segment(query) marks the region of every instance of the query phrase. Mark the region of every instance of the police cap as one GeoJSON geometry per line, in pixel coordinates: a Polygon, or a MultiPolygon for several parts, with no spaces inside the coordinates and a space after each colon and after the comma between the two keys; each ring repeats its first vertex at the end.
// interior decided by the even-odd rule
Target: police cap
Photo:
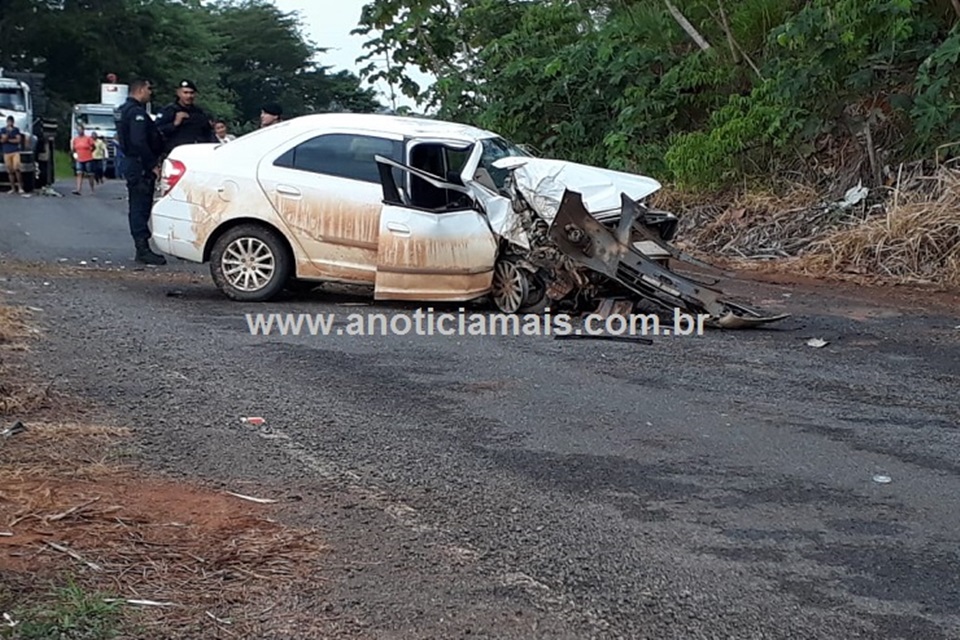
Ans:
{"type": "Polygon", "coordinates": [[[263,105],[261,109],[264,113],[275,116],[279,117],[283,115],[282,107],[276,103],[268,103],[263,105]]]}
{"type": "Polygon", "coordinates": [[[195,91],[198,91],[197,86],[190,80],[183,79],[178,84],[178,88],[188,88],[195,91]]]}

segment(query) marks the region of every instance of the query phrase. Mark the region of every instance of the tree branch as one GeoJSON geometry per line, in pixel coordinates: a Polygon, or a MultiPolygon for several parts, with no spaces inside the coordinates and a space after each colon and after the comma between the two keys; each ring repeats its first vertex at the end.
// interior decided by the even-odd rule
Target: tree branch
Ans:
{"type": "MultiPolygon", "coordinates": [[[[762,82],[764,78],[760,70],[751,58],[735,39],[729,27],[723,7],[720,0],[718,0],[718,5],[720,9],[720,13],[721,17],[720,22],[727,36],[729,44],[733,53],[735,63],[739,63],[738,54],[743,57],[751,68],[762,82]]],[[[713,19],[717,21],[717,17],[708,8],[708,11],[713,19]]]]}
{"type": "Polygon", "coordinates": [[[726,14],[721,0],[717,0],[717,3],[720,15],[720,21],[723,29],[726,35],[733,59],[734,64],[739,64],[740,58],[734,38],[728,22],[726,14]]]}
{"type": "Polygon", "coordinates": [[[677,22],[702,50],[706,51],[710,49],[710,45],[688,20],[687,20],[676,6],[669,0],[664,0],[667,7],[673,17],[677,22]]]}

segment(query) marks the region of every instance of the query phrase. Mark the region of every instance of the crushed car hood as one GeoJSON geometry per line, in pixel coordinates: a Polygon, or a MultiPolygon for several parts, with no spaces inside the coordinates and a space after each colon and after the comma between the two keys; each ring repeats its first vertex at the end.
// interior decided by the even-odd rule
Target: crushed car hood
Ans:
{"type": "Polygon", "coordinates": [[[547,222],[551,222],[556,215],[565,192],[569,190],[580,193],[587,210],[593,214],[620,208],[622,192],[633,200],[640,200],[659,190],[663,186],[657,181],[648,177],[559,160],[527,157],[506,157],[493,163],[495,167],[502,169],[512,169],[517,188],[533,209],[547,222]]]}
{"type": "MultiPolygon", "coordinates": [[[[634,201],[640,200],[659,190],[662,185],[652,178],[605,169],[561,160],[515,156],[499,159],[492,164],[497,168],[511,170],[513,175],[514,191],[519,193],[540,218],[548,224],[556,217],[565,193],[569,190],[581,194],[584,205],[590,214],[598,214],[612,210],[619,212],[621,204],[621,194],[625,194],[634,201]]],[[[530,239],[518,216],[511,207],[509,202],[497,202],[498,198],[484,197],[477,188],[477,194],[487,210],[491,226],[494,233],[523,248],[530,249],[530,239]]]]}

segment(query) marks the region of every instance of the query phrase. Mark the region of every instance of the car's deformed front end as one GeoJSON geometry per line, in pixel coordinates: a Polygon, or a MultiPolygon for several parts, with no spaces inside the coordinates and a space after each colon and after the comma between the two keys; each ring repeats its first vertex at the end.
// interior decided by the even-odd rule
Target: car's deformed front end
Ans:
{"type": "Polygon", "coordinates": [[[502,241],[491,294],[502,311],[536,312],[547,308],[612,309],[611,301],[619,301],[618,308],[652,307],[708,316],[712,325],[725,328],[744,328],[778,321],[788,316],[765,313],[725,299],[722,291],[689,275],[679,274],[670,267],[675,263],[686,263],[710,270],[714,268],[672,247],[679,220],[673,213],[648,207],[645,200],[662,186],[651,178],[560,161],[526,158],[504,158],[494,165],[510,171],[502,191],[511,203],[506,214],[498,216],[492,228],[502,241]],[[513,300],[513,308],[504,309],[513,300]]]}

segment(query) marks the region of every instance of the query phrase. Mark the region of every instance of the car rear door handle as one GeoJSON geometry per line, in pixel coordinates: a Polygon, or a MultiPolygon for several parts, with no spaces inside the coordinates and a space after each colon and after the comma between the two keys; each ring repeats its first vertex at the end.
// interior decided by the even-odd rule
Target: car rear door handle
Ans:
{"type": "Polygon", "coordinates": [[[402,224],[391,222],[387,222],[386,226],[388,230],[398,235],[410,235],[410,230],[408,226],[402,224]]]}
{"type": "Polygon", "coordinates": [[[290,186],[284,185],[278,185],[277,188],[278,193],[295,196],[300,196],[301,194],[300,190],[290,186]]]}

